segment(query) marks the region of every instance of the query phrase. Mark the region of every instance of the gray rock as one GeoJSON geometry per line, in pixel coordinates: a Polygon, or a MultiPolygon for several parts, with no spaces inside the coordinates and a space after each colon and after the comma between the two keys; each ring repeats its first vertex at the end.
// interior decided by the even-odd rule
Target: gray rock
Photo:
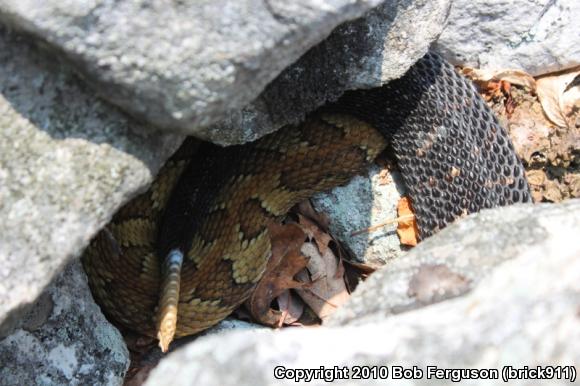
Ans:
{"type": "Polygon", "coordinates": [[[344,246],[350,249],[352,257],[359,263],[364,263],[374,268],[379,268],[387,262],[404,254],[405,252],[396,233],[397,223],[389,225],[373,232],[352,236],[353,232],[367,228],[397,217],[397,204],[405,189],[399,172],[388,173],[390,182],[382,185],[379,166],[373,165],[369,170],[368,175],[354,177],[345,187],[338,187],[329,192],[315,195],[311,200],[316,210],[325,213],[330,220],[330,232],[342,242],[344,246]]]}
{"type": "Polygon", "coordinates": [[[145,1],[78,1],[0,0],[0,19],[28,32],[53,45],[67,56],[104,97],[135,115],[163,128],[174,129],[225,145],[253,140],[288,123],[301,120],[305,113],[340,95],[347,88],[378,86],[400,76],[421,56],[441,31],[448,9],[449,1],[403,0],[388,2],[364,19],[343,25],[328,41],[313,50],[271,84],[258,99],[245,108],[283,70],[298,59],[310,48],[324,39],[340,23],[357,17],[379,4],[380,0],[271,1],[263,2],[223,0],[205,3],[152,3],[145,1]],[[225,117],[229,118],[215,126],[207,127],[225,117]]]}
{"type": "Polygon", "coordinates": [[[68,67],[30,46],[21,38],[0,30],[0,219],[0,337],[6,336],[56,273],[73,257],[79,255],[90,239],[111,217],[115,210],[149,183],[163,161],[178,145],[180,138],[170,135],[161,135],[134,122],[125,115],[94,96],[77,78],[68,67]]]}
{"type": "Polygon", "coordinates": [[[18,329],[0,342],[0,384],[5,385],[121,385],[129,363],[129,353],[120,333],[108,323],[92,299],[83,270],[79,261],[75,261],[62,272],[39,298],[36,304],[22,321],[18,329]]]}
{"type": "Polygon", "coordinates": [[[324,41],[311,49],[294,64],[285,70],[253,101],[242,109],[231,111],[226,119],[202,131],[204,138],[216,139],[223,144],[245,142],[259,137],[289,123],[299,123],[311,111],[327,102],[336,100],[345,90],[352,89],[378,87],[403,75],[414,62],[425,54],[430,44],[440,33],[447,17],[450,2],[446,0],[427,1],[423,0],[397,0],[387,2],[370,12],[363,18],[342,24],[324,41]]]}
{"type": "MultiPolygon", "coordinates": [[[[180,338],[172,342],[170,348],[169,347],[170,352],[174,351],[196,340],[206,336],[219,335],[236,330],[242,330],[250,334],[264,330],[268,330],[269,328],[259,324],[244,321],[228,317],[212,327],[196,335],[180,338]]],[[[156,348],[154,352],[159,355],[159,359],[166,355],[161,352],[161,350],[156,348]]]]}
{"type": "Polygon", "coordinates": [[[578,31],[577,22],[580,18],[580,3],[576,0],[457,0],[453,2],[448,22],[436,45],[450,61],[457,64],[489,69],[521,69],[535,76],[580,65],[580,46],[578,42],[578,31]]]}
{"type": "Polygon", "coordinates": [[[237,330],[242,330],[251,332],[266,329],[268,328],[261,325],[252,323],[232,318],[228,318],[223,320],[216,325],[207,330],[203,331],[203,336],[222,334],[228,331],[237,330]]]}
{"type": "MultiPolygon", "coordinates": [[[[279,381],[273,374],[277,365],[290,369],[348,368],[353,376],[353,366],[386,366],[389,371],[387,379],[370,380],[364,384],[401,384],[401,380],[393,378],[393,366],[416,367],[424,373],[421,378],[406,380],[405,384],[430,385],[438,382],[427,378],[427,365],[448,369],[500,369],[499,378],[489,384],[504,384],[500,375],[503,366],[532,367],[550,365],[575,366],[580,360],[580,323],[577,316],[580,303],[580,244],[576,239],[580,231],[580,200],[554,205],[521,206],[491,210],[466,218],[418,246],[403,259],[409,259],[438,254],[446,245],[449,251],[441,256],[439,263],[444,264],[451,255],[456,262],[448,265],[450,271],[460,269],[462,259],[482,258],[482,266],[489,266],[491,261],[502,262],[484,276],[472,281],[471,290],[462,296],[418,309],[386,317],[382,310],[392,307],[379,284],[396,289],[397,285],[388,282],[389,266],[376,273],[372,282],[364,282],[358,294],[345,307],[359,312],[358,304],[383,304],[362,315],[366,324],[350,322],[348,326],[313,329],[288,329],[277,332],[263,332],[249,336],[242,331],[204,338],[168,356],[152,373],[146,385],[170,384],[175,385],[258,385],[291,384],[292,380],[279,381]],[[457,242],[453,237],[460,237],[465,243],[457,242]]],[[[434,275],[445,280],[444,288],[457,287],[458,279],[444,270],[434,275]]],[[[434,286],[418,285],[410,293],[428,300],[434,286]]],[[[340,384],[361,384],[361,380],[335,380],[340,384]]],[[[550,384],[569,384],[569,379],[552,379],[550,384]]],[[[309,384],[325,384],[324,380],[316,379],[309,384]]],[[[464,384],[481,384],[475,380],[466,380],[464,384]]],[[[417,270],[410,266],[411,273],[416,274],[417,270]]],[[[450,384],[449,379],[439,384],[450,384]]]]}
{"type": "MultiPolygon", "coordinates": [[[[251,335],[269,329],[261,325],[254,324],[231,318],[227,318],[214,326],[197,335],[180,338],[172,342],[169,348],[169,352],[179,350],[184,346],[193,342],[205,336],[222,334],[228,331],[237,330],[242,330],[246,333],[251,335]]],[[[134,357],[132,362],[131,367],[125,380],[125,385],[129,386],[142,385],[147,378],[150,372],[167,354],[162,352],[159,347],[155,347],[144,353],[139,353],[139,355],[134,357]],[[138,370],[135,373],[132,369],[138,370]]]]}
{"type": "MultiPolygon", "coordinates": [[[[328,326],[334,326],[351,324],[358,325],[384,320],[387,316],[403,312],[460,295],[478,286],[479,282],[492,270],[506,261],[531,252],[533,245],[553,235],[547,232],[541,221],[548,217],[541,211],[554,212],[561,216],[565,208],[580,208],[580,201],[570,203],[558,209],[551,207],[515,206],[493,211],[484,210],[472,219],[459,222],[454,226],[444,230],[436,237],[429,238],[402,257],[389,263],[387,268],[376,272],[358,288],[348,302],[328,320],[328,326]],[[498,212],[505,217],[505,221],[497,221],[498,212]]],[[[554,248],[563,247],[554,244],[554,248]]],[[[548,232],[556,232],[555,228],[548,232]]]]}
{"type": "Polygon", "coordinates": [[[307,0],[293,1],[273,0],[265,2],[220,0],[211,2],[115,1],[106,0],[92,1],[1,0],[0,5],[0,18],[11,25],[35,35],[61,50],[97,88],[102,95],[137,116],[143,117],[161,127],[172,127],[194,134],[197,126],[205,126],[223,116],[225,110],[241,108],[249,102],[287,66],[298,59],[306,50],[322,40],[340,23],[358,17],[378,4],[381,0],[331,0],[319,1],[307,0]]]}

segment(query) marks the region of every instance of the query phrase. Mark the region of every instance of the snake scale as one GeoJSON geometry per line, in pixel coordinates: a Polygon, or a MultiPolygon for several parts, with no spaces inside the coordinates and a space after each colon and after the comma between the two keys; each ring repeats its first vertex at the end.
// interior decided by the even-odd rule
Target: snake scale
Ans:
{"type": "Polygon", "coordinates": [[[314,194],[348,182],[351,177],[362,172],[390,142],[394,152],[416,215],[421,239],[427,237],[456,219],[484,208],[531,201],[524,170],[504,129],[471,84],[435,53],[428,53],[402,77],[380,88],[347,92],[336,102],[310,115],[303,124],[283,128],[250,144],[224,148],[188,140],[164,166],[149,190],[125,205],[93,240],[82,259],[95,298],[109,318],[130,329],[154,338],[165,329],[169,334],[161,344],[166,349],[174,334],[178,337],[197,333],[219,322],[246,299],[263,274],[270,253],[269,224],[276,222],[296,203],[314,194]]]}

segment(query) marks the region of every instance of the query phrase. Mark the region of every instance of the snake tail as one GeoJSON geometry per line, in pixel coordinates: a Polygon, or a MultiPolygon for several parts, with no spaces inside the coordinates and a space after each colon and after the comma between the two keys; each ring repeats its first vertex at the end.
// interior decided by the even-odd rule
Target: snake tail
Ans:
{"type": "Polygon", "coordinates": [[[182,251],[178,250],[173,250],[164,258],[164,269],[162,275],[163,279],[160,291],[160,297],[157,315],[157,337],[159,341],[159,346],[163,352],[167,352],[170,344],[174,337],[177,327],[178,309],[181,275],[181,270],[184,256],[182,251]]]}

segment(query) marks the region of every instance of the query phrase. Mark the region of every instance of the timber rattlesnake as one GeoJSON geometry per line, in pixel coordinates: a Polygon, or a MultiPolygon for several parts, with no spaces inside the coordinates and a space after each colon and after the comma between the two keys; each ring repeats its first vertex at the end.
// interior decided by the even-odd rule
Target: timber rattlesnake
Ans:
{"type": "Polygon", "coordinates": [[[286,127],[253,143],[225,148],[205,143],[197,149],[194,141],[187,141],[162,169],[149,190],[123,207],[107,227],[96,236],[83,259],[94,296],[107,315],[128,328],[155,337],[159,328],[166,336],[161,343],[166,348],[172,337],[193,334],[218,323],[247,298],[264,271],[270,252],[268,224],[279,219],[296,203],[316,193],[347,182],[352,176],[361,172],[391,142],[416,214],[421,237],[425,238],[461,216],[486,208],[531,200],[523,168],[504,129],[471,84],[436,54],[429,53],[412,67],[405,76],[380,88],[348,92],[337,102],[320,110],[297,127],[286,127]]]}

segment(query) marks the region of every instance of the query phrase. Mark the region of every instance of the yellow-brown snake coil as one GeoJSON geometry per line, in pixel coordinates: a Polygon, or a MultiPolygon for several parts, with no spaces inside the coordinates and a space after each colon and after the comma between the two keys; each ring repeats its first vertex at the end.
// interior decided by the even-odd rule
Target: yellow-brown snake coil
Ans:
{"type": "Polygon", "coordinates": [[[348,92],[336,103],[312,115],[302,125],[284,128],[253,143],[225,148],[205,143],[197,149],[194,141],[187,141],[162,169],[150,189],[124,206],[94,239],[82,258],[95,299],[110,318],[133,330],[156,338],[160,330],[165,349],[172,338],[197,333],[219,322],[247,298],[264,271],[270,252],[268,224],[277,221],[296,203],[316,193],[345,183],[354,175],[361,173],[390,142],[394,150],[415,210],[421,237],[427,237],[459,217],[488,207],[530,201],[529,189],[519,160],[504,129],[470,84],[436,54],[427,54],[402,78],[377,89],[348,92]]]}

